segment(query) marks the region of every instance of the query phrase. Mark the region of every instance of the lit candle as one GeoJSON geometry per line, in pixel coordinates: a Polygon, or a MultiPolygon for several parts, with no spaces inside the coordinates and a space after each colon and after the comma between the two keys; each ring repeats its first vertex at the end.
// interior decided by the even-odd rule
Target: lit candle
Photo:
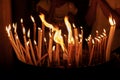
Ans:
{"type": "Polygon", "coordinates": [[[17,25],[13,24],[14,32],[14,34],[16,45],[20,53],[20,56],[23,62],[25,62],[24,54],[22,48],[21,49],[22,43],[21,45],[16,29],[17,31],[17,25]]]}
{"type": "Polygon", "coordinates": [[[78,55],[79,53],[79,59],[77,59],[81,62],[79,63],[82,64],[82,34],[79,34],[80,39],[79,42],[79,48],[78,53],[79,51],[78,55]]]}
{"type": "Polygon", "coordinates": [[[109,18],[109,22],[111,26],[110,29],[108,39],[106,50],[106,61],[109,61],[110,59],[110,57],[111,47],[114,35],[116,26],[115,20],[111,18],[113,17],[111,15],[109,18]]]}
{"type": "Polygon", "coordinates": [[[89,66],[91,64],[94,52],[94,45],[95,43],[93,38],[92,41],[92,45],[93,43],[92,48],[90,55],[89,66]]]}
{"type": "Polygon", "coordinates": [[[6,31],[7,31],[10,42],[12,46],[15,51],[17,58],[22,61],[21,56],[20,58],[20,53],[14,41],[14,39],[11,31],[11,27],[10,24],[7,28],[6,26],[6,31]]]}
{"type": "Polygon", "coordinates": [[[33,40],[36,40],[36,24],[34,19],[33,16],[30,16],[33,23],[33,27],[34,25],[33,29],[33,33],[34,37],[33,35],[33,40]]]}
{"type": "Polygon", "coordinates": [[[60,60],[59,51],[60,47],[59,49],[59,45],[60,44],[56,43],[56,52],[55,50],[56,54],[55,52],[56,56],[57,65],[60,65],[60,60]]]}
{"type": "Polygon", "coordinates": [[[55,47],[56,49],[55,45],[53,45],[52,50],[53,54],[52,59],[53,57],[53,62],[56,62],[57,60],[56,58],[55,47]]]}
{"type": "Polygon", "coordinates": [[[64,19],[65,24],[67,28],[68,34],[68,65],[71,65],[71,59],[72,61],[71,56],[73,57],[75,55],[72,55],[72,52],[74,43],[74,39],[72,35],[72,28],[70,23],[68,19],[68,16],[65,16],[64,19]]]}
{"type": "Polygon", "coordinates": [[[21,17],[21,20],[20,20],[22,28],[24,27],[23,23],[23,19],[21,17]]]}
{"type": "Polygon", "coordinates": [[[49,58],[48,63],[48,65],[49,67],[52,62],[52,50],[53,38],[53,32],[51,33],[49,33],[49,39],[48,52],[49,58]]]}
{"type": "MultiPolygon", "coordinates": [[[[42,32],[41,28],[38,28],[38,60],[42,59],[41,58],[42,52],[42,32]]],[[[40,64],[41,66],[41,61],[40,64]]]]}
{"type": "Polygon", "coordinates": [[[34,45],[37,57],[37,60],[39,55],[38,52],[38,48],[37,43],[34,39],[34,45]]]}
{"type": "Polygon", "coordinates": [[[106,42],[107,44],[106,40],[107,38],[106,31],[107,30],[103,29],[103,34],[104,38],[103,39],[104,43],[103,41],[104,45],[104,54],[106,51],[106,44],[107,46],[106,42]]]}
{"type": "Polygon", "coordinates": [[[74,32],[75,44],[75,57],[77,65],[79,60],[77,59],[80,59],[76,57],[80,56],[78,54],[78,32],[76,27],[73,23],[74,30],[73,28],[74,32]]]}
{"type": "Polygon", "coordinates": [[[22,27],[23,31],[23,35],[24,43],[26,52],[25,56],[26,54],[26,58],[27,62],[28,63],[32,64],[32,60],[30,55],[29,48],[27,44],[26,36],[26,32],[24,26],[22,27]]]}
{"type": "Polygon", "coordinates": [[[33,59],[34,64],[37,65],[34,52],[32,45],[32,43],[30,37],[30,30],[29,28],[28,33],[29,42],[31,53],[31,55],[33,59]]]}

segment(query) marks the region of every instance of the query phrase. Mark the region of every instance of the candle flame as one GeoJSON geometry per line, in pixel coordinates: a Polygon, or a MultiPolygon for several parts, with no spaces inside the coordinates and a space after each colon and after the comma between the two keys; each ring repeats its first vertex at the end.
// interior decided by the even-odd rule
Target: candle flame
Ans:
{"type": "Polygon", "coordinates": [[[46,42],[47,41],[45,37],[44,38],[44,42],[46,42]]]}
{"type": "Polygon", "coordinates": [[[115,19],[112,18],[112,15],[109,16],[109,21],[110,25],[115,25],[116,24],[115,19]]]}
{"type": "Polygon", "coordinates": [[[94,39],[92,39],[92,43],[94,46],[95,42],[94,39]]]}
{"type": "Polygon", "coordinates": [[[106,31],[107,30],[103,29],[103,33],[106,33],[106,31]]]}
{"type": "Polygon", "coordinates": [[[73,22],[72,26],[73,24],[73,28],[76,28],[75,24],[73,22]]]}
{"type": "Polygon", "coordinates": [[[31,19],[33,23],[35,22],[34,18],[32,17],[34,16],[30,16],[31,19]]]}
{"type": "Polygon", "coordinates": [[[97,35],[99,33],[97,29],[96,32],[97,35]]]}
{"type": "Polygon", "coordinates": [[[55,51],[55,44],[52,48],[52,51],[55,51]]]}
{"type": "Polygon", "coordinates": [[[20,22],[23,23],[23,19],[21,18],[20,22]]]}
{"type": "Polygon", "coordinates": [[[30,28],[27,33],[28,38],[30,38],[30,28]]]}
{"type": "Polygon", "coordinates": [[[72,28],[70,23],[68,19],[68,16],[65,16],[64,19],[64,21],[68,31],[68,43],[70,43],[74,44],[74,39],[72,35],[72,28]]]}
{"type": "Polygon", "coordinates": [[[14,33],[16,33],[17,29],[17,27],[13,22],[14,33]]]}
{"type": "Polygon", "coordinates": [[[25,36],[26,31],[25,33],[25,27],[21,28],[23,29],[23,33],[25,36]]]}
{"type": "Polygon", "coordinates": [[[26,45],[27,43],[27,47],[29,45],[29,41],[27,41],[26,45]]]}
{"type": "Polygon", "coordinates": [[[10,37],[10,34],[11,26],[9,26],[7,27],[6,25],[6,30],[8,34],[8,37],[10,37]]]}
{"type": "Polygon", "coordinates": [[[50,29],[52,29],[52,31],[56,31],[58,29],[56,28],[51,24],[49,23],[45,20],[45,15],[41,13],[39,16],[43,24],[50,29]]]}
{"type": "Polygon", "coordinates": [[[34,44],[37,45],[36,39],[35,41],[34,39],[34,44]]]}
{"type": "Polygon", "coordinates": [[[61,47],[63,51],[65,50],[64,45],[64,43],[63,38],[61,34],[61,30],[57,30],[54,35],[54,41],[59,44],[60,44],[61,47]]]}

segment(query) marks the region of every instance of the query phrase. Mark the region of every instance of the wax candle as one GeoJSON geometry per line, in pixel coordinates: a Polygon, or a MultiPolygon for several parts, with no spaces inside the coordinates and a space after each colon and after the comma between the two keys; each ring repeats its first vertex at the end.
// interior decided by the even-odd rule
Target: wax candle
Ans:
{"type": "Polygon", "coordinates": [[[32,44],[30,37],[30,30],[29,28],[28,33],[29,43],[31,52],[31,56],[35,65],[37,65],[35,56],[32,44]]]}
{"type": "Polygon", "coordinates": [[[26,32],[24,26],[22,27],[23,31],[23,34],[24,44],[26,52],[25,56],[26,58],[27,63],[32,64],[33,64],[32,61],[29,50],[29,46],[27,45],[26,32]]]}
{"type": "Polygon", "coordinates": [[[36,24],[34,19],[33,16],[30,16],[33,23],[33,40],[36,40],[36,24]]]}
{"type": "Polygon", "coordinates": [[[106,61],[109,61],[110,59],[110,57],[111,47],[114,35],[116,26],[115,20],[111,18],[113,17],[111,15],[109,18],[109,22],[111,26],[110,29],[108,39],[106,50],[106,61]]]}
{"type": "MultiPolygon", "coordinates": [[[[40,60],[41,59],[42,51],[42,32],[41,28],[38,28],[38,59],[40,60]]],[[[41,66],[41,63],[40,64],[41,66]]]]}
{"type": "Polygon", "coordinates": [[[52,50],[53,40],[53,36],[54,34],[53,33],[49,33],[49,39],[48,52],[49,58],[48,63],[48,65],[49,67],[52,62],[52,50]]]}
{"type": "Polygon", "coordinates": [[[90,65],[91,64],[94,52],[94,45],[95,43],[93,38],[92,40],[92,45],[93,43],[92,48],[90,55],[89,64],[90,65]]]}

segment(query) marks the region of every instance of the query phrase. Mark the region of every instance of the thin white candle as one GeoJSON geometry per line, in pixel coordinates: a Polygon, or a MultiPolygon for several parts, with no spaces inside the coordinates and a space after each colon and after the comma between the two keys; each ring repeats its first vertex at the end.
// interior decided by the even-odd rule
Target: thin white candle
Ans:
{"type": "Polygon", "coordinates": [[[25,55],[27,56],[25,56],[26,58],[27,63],[32,64],[33,64],[32,61],[30,54],[28,45],[27,45],[26,32],[24,26],[22,27],[23,31],[23,36],[24,42],[26,53],[25,55]]]}
{"type": "Polygon", "coordinates": [[[110,29],[108,39],[106,50],[106,61],[109,61],[110,59],[110,57],[111,47],[114,35],[116,26],[115,20],[111,18],[113,17],[111,15],[109,18],[109,22],[111,26],[110,29]]]}
{"type": "Polygon", "coordinates": [[[33,40],[36,40],[36,24],[34,19],[33,16],[30,16],[33,23],[33,40]]]}
{"type": "Polygon", "coordinates": [[[37,65],[37,64],[34,52],[32,45],[32,43],[30,37],[30,30],[29,28],[28,33],[29,42],[31,53],[31,55],[33,59],[34,64],[37,65]]]}
{"type": "MultiPolygon", "coordinates": [[[[41,58],[42,52],[42,32],[41,28],[38,28],[38,60],[42,59],[41,58]]],[[[41,66],[41,61],[40,64],[41,66]]]]}
{"type": "Polygon", "coordinates": [[[89,66],[91,64],[94,52],[94,45],[95,43],[93,38],[92,41],[92,45],[93,43],[92,48],[90,55],[89,66]]]}

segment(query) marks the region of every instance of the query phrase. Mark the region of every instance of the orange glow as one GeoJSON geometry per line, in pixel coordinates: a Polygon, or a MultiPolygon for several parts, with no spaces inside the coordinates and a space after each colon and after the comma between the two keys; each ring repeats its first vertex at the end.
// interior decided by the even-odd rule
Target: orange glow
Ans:
{"type": "Polygon", "coordinates": [[[64,21],[68,31],[68,43],[70,43],[74,44],[74,39],[72,35],[72,28],[70,23],[68,19],[68,16],[65,16],[64,21]]]}
{"type": "Polygon", "coordinates": [[[40,14],[39,16],[43,24],[47,27],[51,29],[53,30],[51,31],[56,31],[58,29],[56,28],[51,24],[49,23],[45,20],[45,15],[44,14],[40,14]]]}
{"type": "Polygon", "coordinates": [[[110,26],[111,25],[115,25],[116,24],[115,19],[114,20],[110,14],[109,19],[110,26]]]}
{"type": "Polygon", "coordinates": [[[63,38],[61,34],[61,30],[57,30],[54,35],[54,40],[56,43],[60,44],[60,47],[61,45],[63,52],[65,48],[64,47],[64,43],[63,38]]]}
{"type": "Polygon", "coordinates": [[[30,16],[31,19],[33,23],[35,22],[34,18],[32,17],[34,16],[30,16]]]}

